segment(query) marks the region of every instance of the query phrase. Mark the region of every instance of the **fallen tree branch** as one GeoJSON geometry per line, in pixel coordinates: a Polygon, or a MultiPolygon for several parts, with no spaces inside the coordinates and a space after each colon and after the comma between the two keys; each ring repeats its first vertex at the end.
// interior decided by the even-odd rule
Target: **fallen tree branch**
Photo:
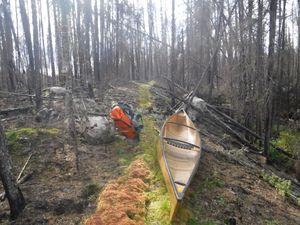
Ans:
{"type": "MultiPolygon", "coordinates": [[[[209,110],[207,108],[207,111],[213,119],[215,121],[226,131],[232,136],[244,145],[254,150],[255,151],[249,150],[250,151],[255,154],[262,154],[262,151],[243,138],[229,126],[221,120],[214,114],[209,110]]],[[[200,113],[204,113],[202,112],[192,105],[191,105],[193,109],[199,112],[200,113]]]]}
{"type": "MultiPolygon", "coordinates": [[[[258,139],[263,141],[263,138],[257,134],[253,131],[246,127],[242,125],[235,120],[230,117],[217,109],[213,106],[209,104],[206,104],[207,107],[218,114],[219,115],[233,123],[234,125],[244,131],[258,139]]],[[[269,144],[279,152],[287,156],[292,159],[295,159],[295,157],[291,154],[287,152],[283,149],[276,146],[272,143],[270,142],[269,144]]]]}
{"type": "MultiPolygon", "coordinates": [[[[238,122],[222,112],[211,105],[206,103],[207,108],[208,108],[220,115],[231,122],[236,126],[242,130],[253,136],[258,139],[263,141],[263,138],[261,137],[253,131],[246,127],[242,125],[238,122]]],[[[281,153],[290,158],[291,159],[295,159],[295,157],[294,156],[283,149],[274,145],[273,143],[269,142],[270,146],[271,146],[280,153],[281,153]]],[[[187,101],[178,97],[169,91],[168,90],[164,90],[167,92],[171,95],[178,100],[182,102],[187,103],[187,101]]],[[[248,143],[253,146],[253,145],[248,142],[248,141],[244,139],[246,142],[244,143],[248,143]]],[[[197,111],[195,108],[194,109],[197,111]]]]}
{"type": "Polygon", "coordinates": [[[25,113],[29,111],[35,107],[33,106],[26,106],[28,107],[16,108],[11,108],[0,110],[0,115],[6,115],[10,113],[14,113],[18,112],[21,113],[25,113]]]}
{"type": "Polygon", "coordinates": [[[20,96],[25,97],[23,96],[27,97],[29,97],[32,98],[36,96],[34,95],[33,95],[22,93],[8,92],[0,91],[0,94],[2,94],[10,96],[20,96]]]}
{"type": "Polygon", "coordinates": [[[21,179],[22,175],[28,164],[33,154],[34,153],[31,153],[26,161],[19,174],[17,178],[17,182],[18,181],[21,179]]]}

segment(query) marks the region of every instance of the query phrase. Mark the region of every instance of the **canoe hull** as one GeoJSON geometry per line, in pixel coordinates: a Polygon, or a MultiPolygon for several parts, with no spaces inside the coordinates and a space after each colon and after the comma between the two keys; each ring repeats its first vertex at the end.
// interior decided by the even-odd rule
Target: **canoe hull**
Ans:
{"type": "Polygon", "coordinates": [[[157,154],[160,167],[166,183],[167,188],[169,192],[171,205],[170,219],[171,221],[175,218],[176,211],[193,177],[197,170],[201,153],[201,142],[199,134],[193,123],[185,112],[178,112],[169,117],[165,122],[161,130],[159,144],[157,148],[157,154]]]}

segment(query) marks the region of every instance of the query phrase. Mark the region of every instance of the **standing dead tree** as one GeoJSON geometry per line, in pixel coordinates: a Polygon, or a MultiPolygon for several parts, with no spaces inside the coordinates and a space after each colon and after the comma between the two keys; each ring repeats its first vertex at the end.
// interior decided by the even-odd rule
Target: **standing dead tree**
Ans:
{"type": "Polygon", "coordinates": [[[18,217],[18,216],[22,211],[25,207],[25,201],[22,193],[20,189],[17,184],[16,178],[14,176],[12,172],[12,165],[11,161],[6,145],[5,139],[5,135],[1,123],[0,126],[0,175],[5,191],[10,207],[11,215],[10,215],[12,219],[14,219],[18,217]]]}
{"type": "Polygon", "coordinates": [[[68,143],[72,146],[75,156],[75,165],[78,172],[79,168],[79,158],[77,142],[77,135],[75,125],[74,113],[73,104],[73,77],[71,71],[71,58],[70,51],[69,22],[70,8],[62,3],[58,6],[61,10],[61,15],[62,37],[62,42],[64,43],[64,47],[62,49],[62,66],[63,70],[62,71],[65,77],[66,81],[65,87],[67,91],[65,97],[65,115],[67,119],[67,127],[66,129],[68,137],[68,143]]]}

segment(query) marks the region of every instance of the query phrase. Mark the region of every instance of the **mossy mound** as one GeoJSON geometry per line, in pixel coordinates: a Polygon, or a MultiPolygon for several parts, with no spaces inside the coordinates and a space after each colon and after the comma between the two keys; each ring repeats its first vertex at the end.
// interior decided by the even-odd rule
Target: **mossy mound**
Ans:
{"type": "Polygon", "coordinates": [[[13,158],[18,156],[22,156],[25,150],[29,148],[29,150],[38,143],[40,143],[47,139],[55,137],[58,137],[60,133],[60,130],[56,128],[20,128],[22,129],[14,130],[8,130],[5,134],[6,138],[6,142],[10,153],[13,158]]]}
{"type": "Polygon", "coordinates": [[[144,162],[140,160],[136,160],[131,163],[128,169],[127,175],[125,175],[109,183],[99,197],[97,206],[96,213],[86,220],[85,225],[112,225],[116,224],[125,225],[140,225],[144,224],[145,217],[146,213],[146,209],[145,207],[147,198],[144,192],[148,189],[148,185],[145,181],[149,180],[150,170],[144,162]]]}

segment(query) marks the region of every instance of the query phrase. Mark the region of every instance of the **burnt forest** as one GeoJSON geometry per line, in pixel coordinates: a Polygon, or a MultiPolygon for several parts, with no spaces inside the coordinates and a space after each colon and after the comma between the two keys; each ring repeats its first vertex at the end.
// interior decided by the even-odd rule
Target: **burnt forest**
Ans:
{"type": "Polygon", "coordinates": [[[300,0],[71,0],[0,0],[0,224],[7,225],[295,225],[300,224],[300,0]]]}

